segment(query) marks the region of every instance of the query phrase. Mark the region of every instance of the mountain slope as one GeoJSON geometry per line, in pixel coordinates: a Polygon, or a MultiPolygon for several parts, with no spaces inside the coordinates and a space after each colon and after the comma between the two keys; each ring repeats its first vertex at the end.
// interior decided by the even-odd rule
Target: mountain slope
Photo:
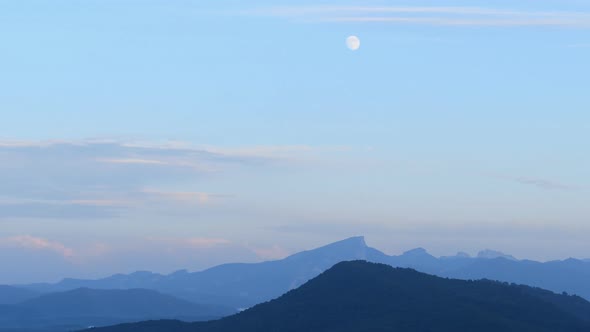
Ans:
{"type": "Polygon", "coordinates": [[[23,302],[19,306],[34,310],[55,317],[92,316],[115,317],[178,317],[182,316],[199,317],[217,317],[230,314],[231,310],[216,306],[200,305],[151,290],[141,289],[119,290],[99,290],[84,288],[45,295],[23,302]]]}
{"type": "Polygon", "coordinates": [[[39,296],[38,292],[23,288],[16,287],[3,285],[0,285],[0,305],[10,304],[14,304],[39,296]]]}
{"type": "Polygon", "coordinates": [[[438,275],[455,278],[466,279],[479,279],[484,278],[533,286],[551,290],[557,292],[566,292],[579,295],[584,297],[590,300],[590,264],[579,260],[572,259],[542,263],[526,260],[518,261],[501,258],[493,259],[469,259],[466,265],[444,271],[434,271],[438,275]]]}
{"type": "Polygon", "coordinates": [[[353,237],[315,249],[298,253],[281,260],[267,262],[246,264],[225,264],[202,271],[190,273],[186,271],[181,271],[165,276],[148,272],[138,272],[128,275],[116,275],[106,278],[95,280],[65,279],[56,285],[44,284],[30,285],[33,289],[47,291],[61,291],[81,287],[87,287],[97,289],[125,289],[137,287],[152,289],[197,303],[207,303],[228,306],[235,308],[246,308],[277,297],[294,288],[299,286],[339,262],[346,260],[363,259],[378,262],[384,262],[389,257],[375,249],[368,247],[365,242],[363,237],[353,237]]]}
{"type": "MultiPolygon", "coordinates": [[[[248,307],[277,297],[289,290],[297,287],[339,262],[347,260],[363,259],[374,261],[384,261],[388,256],[367,246],[361,236],[340,241],[314,250],[297,253],[282,260],[251,264],[227,264],[219,266],[200,272],[187,274],[171,279],[164,279],[156,285],[157,289],[174,294],[174,289],[190,289],[198,295],[214,295],[224,299],[239,307],[248,307]]],[[[209,297],[209,303],[216,301],[209,297]]]]}
{"type": "Polygon", "coordinates": [[[26,285],[27,288],[42,292],[58,292],[71,290],[80,288],[103,289],[152,289],[157,282],[165,277],[163,275],[146,271],[139,271],[129,274],[117,274],[107,277],[93,280],[85,279],[66,278],[59,282],[54,284],[44,283],[39,283],[26,285]]]}
{"type": "Polygon", "coordinates": [[[281,331],[285,332],[306,331],[320,332],[407,331],[434,331],[441,332],[452,331],[509,332],[513,331],[558,332],[590,331],[590,322],[578,317],[590,317],[590,303],[577,298],[563,295],[549,295],[544,291],[522,286],[515,286],[489,281],[468,281],[444,279],[407,269],[392,268],[386,265],[355,261],[340,263],[311,281],[271,302],[261,304],[239,314],[216,321],[187,324],[171,321],[156,321],[122,325],[99,329],[98,332],[128,332],[135,331],[158,332],[163,331],[176,332],[187,331],[202,332],[257,331],[262,332],[281,331]],[[564,303],[576,302],[582,313],[568,312],[564,303]]]}
{"type": "Polygon", "coordinates": [[[0,306],[0,329],[15,328],[42,328],[46,330],[63,330],[67,326],[69,330],[90,326],[96,326],[151,319],[181,319],[191,321],[212,319],[236,313],[230,309],[222,307],[196,304],[151,290],[140,289],[122,290],[97,290],[84,288],[74,290],[43,295],[12,306],[0,306]]]}

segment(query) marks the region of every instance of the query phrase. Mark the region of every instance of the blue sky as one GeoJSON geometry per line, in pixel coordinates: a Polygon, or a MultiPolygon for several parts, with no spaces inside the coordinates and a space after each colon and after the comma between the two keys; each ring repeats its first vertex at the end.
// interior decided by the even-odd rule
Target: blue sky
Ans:
{"type": "Polygon", "coordinates": [[[53,280],[66,276],[96,276],[145,269],[167,272],[180,268],[197,269],[228,261],[253,261],[274,258],[353,235],[366,235],[368,243],[393,254],[421,245],[437,255],[491,248],[507,251],[518,257],[541,259],[589,257],[590,123],[590,61],[590,5],[585,1],[273,1],[214,1],[55,0],[0,2],[0,249],[6,253],[0,263],[14,268],[0,282],[53,280]],[[359,35],[362,47],[353,53],[344,46],[348,35],[359,35]],[[44,274],[34,273],[43,263],[52,268],[44,274]]]}

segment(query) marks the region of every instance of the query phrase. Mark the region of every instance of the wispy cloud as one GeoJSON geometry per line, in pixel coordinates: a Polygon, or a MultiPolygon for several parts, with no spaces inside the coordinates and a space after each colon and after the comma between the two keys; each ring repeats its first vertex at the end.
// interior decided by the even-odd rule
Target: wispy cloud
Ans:
{"type": "Polygon", "coordinates": [[[100,202],[67,200],[63,201],[40,200],[37,202],[29,202],[25,198],[22,203],[17,200],[11,203],[9,202],[0,202],[0,219],[59,219],[63,220],[66,219],[70,220],[75,219],[99,219],[112,218],[119,215],[124,209],[120,202],[112,202],[106,201],[100,202]]]}
{"type": "Polygon", "coordinates": [[[590,48],[590,43],[573,43],[575,44],[570,44],[566,45],[567,47],[574,48],[590,48]]]}
{"type": "Polygon", "coordinates": [[[197,237],[180,238],[166,237],[148,237],[147,240],[154,243],[164,244],[175,247],[181,247],[197,249],[210,249],[215,247],[222,246],[230,245],[231,241],[223,238],[197,237]]]}
{"type": "Polygon", "coordinates": [[[74,255],[74,250],[70,248],[59,242],[51,241],[47,239],[33,236],[29,235],[19,235],[17,236],[8,237],[4,238],[0,238],[0,247],[13,247],[26,249],[51,251],[56,253],[66,258],[72,258],[74,255]]]}
{"type": "Polygon", "coordinates": [[[539,188],[550,190],[575,190],[580,188],[567,184],[557,182],[545,179],[536,178],[522,177],[515,177],[511,179],[522,184],[535,186],[539,188]]]}
{"type": "Polygon", "coordinates": [[[245,11],[244,14],[276,17],[280,18],[318,22],[344,22],[391,23],[442,26],[490,26],[507,27],[530,26],[554,26],[584,28],[590,28],[590,13],[582,12],[550,11],[531,11],[481,7],[427,6],[302,6],[298,7],[274,7],[245,11]]]}
{"type": "Polygon", "coordinates": [[[143,193],[154,196],[159,199],[165,199],[172,200],[177,202],[186,203],[197,203],[203,205],[210,204],[216,201],[224,198],[231,197],[231,195],[222,194],[218,194],[203,192],[176,192],[164,191],[153,189],[143,189],[142,192],[143,193]]]}
{"type": "Polygon", "coordinates": [[[231,241],[225,239],[219,238],[189,238],[185,240],[185,243],[192,247],[206,248],[215,247],[215,246],[229,244],[230,242],[231,241]]]}
{"type": "Polygon", "coordinates": [[[293,158],[304,153],[309,153],[318,149],[309,146],[303,145],[277,146],[268,145],[266,146],[242,147],[213,147],[209,146],[205,147],[206,150],[213,153],[224,155],[236,156],[251,157],[275,159],[273,158],[289,159],[293,158]]]}
{"type": "Polygon", "coordinates": [[[257,247],[253,247],[249,248],[261,259],[266,260],[276,260],[285,258],[292,253],[287,250],[277,245],[273,245],[272,247],[267,247],[261,248],[257,247]]]}
{"type": "Polygon", "coordinates": [[[500,179],[517,183],[519,184],[531,186],[546,190],[562,190],[566,191],[577,190],[582,189],[582,187],[574,185],[563,183],[556,181],[547,179],[531,177],[523,176],[513,176],[498,174],[491,174],[491,176],[500,179]]]}
{"type": "Polygon", "coordinates": [[[232,147],[200,146],[183,142],[130,142],[104,139],[98,140],[60,141],[18,141],[0,140],[0,219],[13,218],[87,219],[116,217],[133,209],[179,204],[184,208],[190,205],[197,207],[211,206],[230,196],[222,193],[212,193],[195,189],[203,178],[211,178],[246,167],[264,168],[277,166],[277,161],[292,162],[315,150],[307,146],[256,146],[232,147]],[[160,189],[166,187],[175,188],[171,190],[160,189]]]}
{"type": "Polygon", "coordinates": [[[106,164],[123,165],[132,166],[137,165],[150,166],[173,167],[192,169],[199,172],[213,172],[219,169],[212,165],[190,158],[164,157],[160,160],[152,159],[126,158],[100,158],[95,161],[106,164]]]}
{"type": "Polygon", "coordinates": [[[131,158],[123,159],[110,159],[106,158],[108,159],[98,159],[97,161],[106,163],[121,164],[133,164],[154,165],[169,165],[170,163],[163,161],[156,160],[136,159],[131,158]]]}

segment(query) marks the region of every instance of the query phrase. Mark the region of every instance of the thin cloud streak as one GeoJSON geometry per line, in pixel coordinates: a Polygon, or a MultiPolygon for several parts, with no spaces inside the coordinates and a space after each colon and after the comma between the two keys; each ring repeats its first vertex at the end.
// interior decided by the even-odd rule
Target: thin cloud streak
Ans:
{"type": "Polygon", "coordinates": [[[514,27],[537,26],[550,26],[573,27],[579,27],[590,28],[590,19],[587,21],[581,21],[555,18],[555,19],[476,19],[442,18],[427,18],[405,17],[334,17],[336,18],[322,19],[323,22],[339,22],[376,23],[399,23],[441,26],[469,26],[492,27],[514,27]]]}
{"type": "Polygon", "coordinates": [[[231,197],[231,195],[216,194],[204,192],[170,192],[148,188],[141,191],[141,193],[152,196],[156,199],[163,199],[170,200],[181,203],[197,203],[201,205],[207,205],[213,203],[214,201],[226,198],[231,197]]]}
{"type": "Polygon", "coordinates": [[[562,12],[531,12],[497,9],[481,7],[467,7],[449,6],[445,7],[441,6],[437,7],[431,6],[414,6],[416,7],[402,6],[303,6],[301,7],[275,7],[266,9],[247,11],[243,13],[256,14],[277,15],[300,15],[324,13],[381,13],[429,13],[463,15],[471,14],[472,15],[495,15],[518,16],[550,16],[561,15],[580,16],[580,13],[562,12]]]}
{"type": "Polygon", "coordinates": [[[480,7],[437,7],[417,6],[413,7],[355,6],[303,6],[301,7],[276,7],[247,11],[242,14],[249,15],[255,15],[294,19],[302,19],[313,22],[343,23],[347,22],[366,23],[389,23],[446,26],[490,26],[507,27],[530,26],[554,26],[584,28],[590,28],[590,13],[580,12],[553,11],[547,12],[510,10],[480,7]]]}
{"type": "Polygon", "coordinates": [[[106,163],[121,164],[137,164],[156,165],[169,165],[170,163],[162,161],[156,160],[136,159],[129,158],[125,159],[98,159],[97,161],[106,163]]]}
{"type": "Polygon", "coordinates": [[[101,205],[93,204],[82,204],[75,202],[58,202],[53,201],[45,203],[0,203],[0,221],[6,219],[30,219],[71,220],[109,219],[117,217],[123,213],[125,209],[119,205],[111,205],[105,204],[101,205]]]}
{"type": "Polygon", "coordinates": [[[535,186],[539,188],[550,190],[575,190],[580,188],[570,185],[552,181],[544,179],[535,178],[521,177],[516,177],[512,179],[517,182],[522,184],[535,186]]]}
{"type": "Polygon", "coordinates": [[[495,178],[513,182],[518,184],[536,187],[540,189],[547,190],[553,190],[570,191],[583,190],[584,187],[564,183],[552,180],[541,178],[530,177],[522,176],[513,176],[501,174],[497,174],[486,174],[489,176],[495,178]]]}
{"type": "Polygon", "coordinates": [[[231,245],[231,241],[223,238],[196,237],[183,238],[159,237],[151,237],[147,238],[148,243],[149,242],[164,244],[176,247],[183,247],[197,249],[210,249],[215,247],[231,245]]]}

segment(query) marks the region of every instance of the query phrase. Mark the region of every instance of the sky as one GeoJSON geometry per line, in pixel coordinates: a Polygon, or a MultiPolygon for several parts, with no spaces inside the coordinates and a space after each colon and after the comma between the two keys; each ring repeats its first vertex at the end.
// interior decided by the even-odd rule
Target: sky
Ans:
{"type": "Polygon", "coordinates": [[[198,270],[226,262],[252,262],[273,259],[356,235],[365,235],[368,244],[392,255],[420,246],[437,256],[492,248],[523,258],[542,260],[590,257],[590,66],[590,4],[587,0],[455,1],[360,1],[102,0],[0,1],[0,267],[0,283],[55,281],[65,277],[92,278],[141,269],[167,273],[180,269],[198,270]],[[357,35],[362,45],[355,51],[346,48],[346,38],[357,35]]]}

